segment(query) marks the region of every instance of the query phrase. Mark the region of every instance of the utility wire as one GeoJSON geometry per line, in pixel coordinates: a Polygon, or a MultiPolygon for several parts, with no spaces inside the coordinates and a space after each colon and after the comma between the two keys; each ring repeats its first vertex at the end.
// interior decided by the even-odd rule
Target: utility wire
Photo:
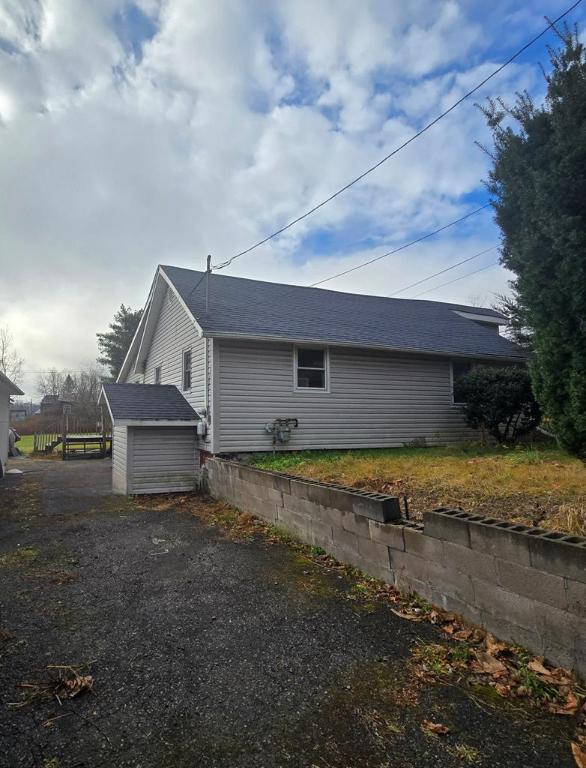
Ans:
{"type": "Polygon", "coordinates": [[[435,277],[445,273],[461,265],[477,258],[497,248],[497,246],[493,246],[486,249],[452,265],[435,273],[416,282],[402,288],[390,296],[394,297],[435,277]]]}
{"type": "Polygon", "coordinates": [[[284,232],[311,215],[349,189],[401,151],[449,114],[468,98],[475,93],[516,59],[580,4],[583,0],[578,0],[573,5],[552,21],[539,33],[513,54],[502,64],[474,87],[408,139],[376,163],[325,199],[279,229],[246,249],[237,253],[224,262],[213,266],[213,269],[222,269],[230,265],[236,259],[249,253],[284,232]]]}
{"type": "Polygon", "coordinates": [[[348,269],[341,272],[325,278],[315,283],[311,284],[311,287],[315,287],[329,281],[345,275],[362,268],[405,249],[414,245],[447,229],[465,220],[489,207],[490,203],[487,203],[482,206],[455,220],[446,224],[441,227],[418,238],[383,254],[356,265],[348,269]]]}
{"type": "Polygon", "coordinates": [[[427,290],[420,293],[410,298],[414,299],[433,291],[437,290],[441,288],[469,277],[498,265],[501,262],[497,261],[481,268],[468,273],[452,280],[446,282],[427,290]]]}

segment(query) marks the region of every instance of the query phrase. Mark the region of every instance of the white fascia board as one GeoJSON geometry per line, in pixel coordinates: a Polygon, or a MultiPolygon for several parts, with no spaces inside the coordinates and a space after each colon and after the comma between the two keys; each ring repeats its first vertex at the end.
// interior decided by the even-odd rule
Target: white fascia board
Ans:
{"type": "Polygon", "coordinates": [[[192,321],[197,331],[200,338],[204,336],[204,333],[202,328],[174,285],[172,281],[161,266],[158,267],[160,274],[173,292],[182,307],[192,321]]]}
{"type": "Polygon", "coordinates": [[[456,314],[464,318],[478,322],[482,322],[490,324],[499,325],[508,325],[509,321],[505,318],[501,318],[493,316],[468,312],[457,310],[451,310],[456,314]]]}
{"type": "Polygon", "coordinates": [[[143,332],[136,356],[135,373],[141,363],[146,362],[154,333],[162,307],[164,299],[164,286],[167,284],[161,279],[161,275],[157,273],[155,278],[154,285],[149,298],[148,309],[146,312],[146,319],[143,332]]]}
{"type": "Polygon", "coordinates": [[[134,335],[124,360],[119,374],[116,380],[116,383],[124,383],[120,381],[127,376],[130,363],[138,341],[142,336],[146,322],[146,318],[157,280],[158,273],[159,269],[158,269],[152,282],[148,297],[144,307],[142,316],[136,331],[134,335]]]}
{"type": "Polygon", "coordinates": [[[252,341],[286,343],[300,345],[316,344],[322,347],[326,346],[330,348],[340,347],[345,348],[377,350],[402,354],[451,359],[456,358],[480,360],[493,360],[511,362],[525,362],[526,358],[522,355],[484,355],[477,353],[467,353],[432,351],[410,348],[406,348],[356,342],[337,342],[316,338],[297,338],[262,336],[258,336],[247,334],[237,334],[233,332],[221,333],[210,331],[206,335],[211,338],[239,341],[252,341]]]}
{"type": "Polygon", "coordinates": [[[199,417],[198,419],[184,420],[162,419],[116,419],[115,426],[165,427],[196,427],[200,420],[199,417]]]}
{"type": "Polygon", "coordinates": [[[103,389],[103,385],[98,399],[98,405],[101,405],[103,401],[104,403],[105,401],[109,414],[113,425],[114,421],[107,396],[106,396],[104,388],[103,389]]]}

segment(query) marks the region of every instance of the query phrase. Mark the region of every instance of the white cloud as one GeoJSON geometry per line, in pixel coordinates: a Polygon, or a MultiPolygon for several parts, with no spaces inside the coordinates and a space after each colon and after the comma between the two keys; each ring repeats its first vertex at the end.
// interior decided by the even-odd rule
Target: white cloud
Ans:
{"type": "MultiPolygon", "coordinates": [[[[287,0],[281,3],[177,0],[141,0],[135,4],[151,20],[152,36],[130,26],[124,30],[143,51],[138,57],[118,33],[115,22],[130,24],[129,0],[46,0],[42,2],[6,0],[0,8],[0,172],[5,193],[0,212],[1,263],[0,324],[9,323],[30,371],[55,365],[73,367],[96,356],[95,332],[106,327],[119,303],[142,305],[157,262],[201,268],[209,251],[219,262],[306,210],[386,154],[485,75],[503,57],[490,55],[497,23],[481,24],[474,4],[425,0],[402,4],[373,0],[287,0]]],[[[299,254],[303,239],[318,231],[343,231],[342,243],[369,240],[377,254],[462,214],[475,204],[466,197],[479,194],[488,163],[473,141],[487,138],[483,118],[470,102],[348,192],[271,244],[234,263],[231,273],[307,284],[373,255],[363,244],[335,256],[319,253],[318,245],[299,254]]],[[[491,244],[496,236],[485,217],[389,260],[330,284],[333,288],[386,293],[491,244]]],[[[470,294],[504,289],[506,277],[503,270],[489,270],[428,297],[466,300],[470,294]]],[[[519,63],[495,79],[486,93],[511,95],[517,87],[535,87],[534,68],[519,63]]],[[[497,41],[520,36],[513,16],[497,41]]],[[[502,15],[514,13],[514,4],[502,0],[498,6],[502,15]]]]}

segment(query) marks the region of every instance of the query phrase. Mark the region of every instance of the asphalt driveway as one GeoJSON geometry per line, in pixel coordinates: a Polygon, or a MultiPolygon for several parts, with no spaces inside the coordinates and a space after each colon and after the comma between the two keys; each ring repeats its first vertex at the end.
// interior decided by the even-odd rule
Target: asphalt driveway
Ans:
{"type": "Polygon", "coordinates": [[[346,597],[347,585],[340,575],[322,570],[317,574],[288,547],[263,540],[233,541],[184,510],[156,510],[110,494],[110,464],[106,461],[19,461],[11,464],[25,471],[0,485],[0,766],[8,768],[134,767],[155,768],[306,766],[316,768],[410,768],[474,766],[528,768],[574,766],[568,745],[571,724],[565,720],[492,704],[455,687],[424,685],[415,681],[407,666],[411,644],[437,639],[436,628],[403,620],[382,606],[366,609],[346,597]],[[48,665],[70,665],[93,678],[93,691],[62,702],[32,696],[39,688],[21,688],[22,682],[37,686],[47,679],[48,665]],[[451,733],[441,738],[422,731],[425,718],[447,724],[451,733]]]}

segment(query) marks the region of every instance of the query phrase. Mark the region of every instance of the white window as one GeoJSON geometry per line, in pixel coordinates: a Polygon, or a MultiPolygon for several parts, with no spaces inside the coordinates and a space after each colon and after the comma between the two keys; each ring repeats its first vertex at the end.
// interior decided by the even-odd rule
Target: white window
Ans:
{"type": "Polygon", "coordinates": [[[315,347],[300,347],[295,349],[295,388],[303,390],[309,389],[326,391],[328,388],[328,354],[326,349],[315,347]]]}
{"type": "Polygon", "coordinates": [[[162,370],[162,368],[163,367],[159,366],[155,368],[155,384],[157,385],[161,384],[162,370]]]}
{"type": "Polygon", "coordinates": [[[183,351],[182,385],[184,391],[191,389],[191,383],[192,353],[190,349],[183,351]]]}

